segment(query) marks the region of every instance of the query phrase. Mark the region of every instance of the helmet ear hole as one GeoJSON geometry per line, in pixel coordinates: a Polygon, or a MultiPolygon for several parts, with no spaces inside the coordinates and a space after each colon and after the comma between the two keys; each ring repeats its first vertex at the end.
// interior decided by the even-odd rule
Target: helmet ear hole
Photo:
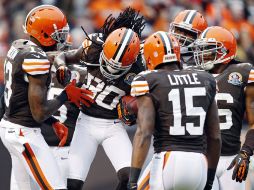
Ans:
{"type": "Polygon", "coordinates": [[[44,38],[48,38],[49,37],[48,34],[44,33],[44,38]]]}

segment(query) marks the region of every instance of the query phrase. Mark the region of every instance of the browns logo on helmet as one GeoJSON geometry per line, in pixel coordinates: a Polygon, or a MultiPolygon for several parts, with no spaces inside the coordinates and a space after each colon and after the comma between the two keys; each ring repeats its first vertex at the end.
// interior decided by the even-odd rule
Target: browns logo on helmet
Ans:
{"type": "Polygon", "coordinates": [[[184,10],[177,14],[170,26],[169,32],[171,32],[178,40],[180,44],[180,46],[187,46],[192,43],[198,38],[198,35],[202,33],[207,27],[207,22],[204,16],[199,12],[195,10],[184,10]]]}
{"type": "Polygon", "coordinates": [[[118,78],[128,72],[132,65],[136,60],[139,53],[140,47],[140,41],[138,36],[133,30],[129,29],[122,27],[124,28],[117,29],[115,30],[108,36],[103,45],[103,50],[101,53],[99,63],[100,61],[100,68],[101,72],[104,76],[105,77],[109,79],[114,79],[118,78]]]}
{"type": "Polygon", "coordinates": [[[180,47],[178,42],[176,38],[171,34],[166,32],[160,31],[151,35],[145,40],[144,47],[144,56],[146,63],[147,66],[149,70],[153,70],[157,68],[159,65],[167,63],[176,62],[180,65],[180,47]]]}
{"type": "Polygon", "coordinates": [[[26,33],[35,38],[42,46],[46,46],[46,47],[50,46],[57,45],[58,50],[60,50],[65,47],[64,46],[69,32],[69,28],[66,17],[60,9],[52,5],[42,5],[36,7],[29,12],[27,16],[25,21],[24,28],[25,33],[26,33]]]}
{"type": "Polygon", "coordinates": [[[231,60],[235,58],[236,54],[237,44],[236,39],[232,33],[228,30],[222,27],[218,26],[213,26],[207,28],[194,43],[194,57],[196,64],[206,70],[211,70],[214,66],[216,64],[226,64],[230,62],[231,60]]]}

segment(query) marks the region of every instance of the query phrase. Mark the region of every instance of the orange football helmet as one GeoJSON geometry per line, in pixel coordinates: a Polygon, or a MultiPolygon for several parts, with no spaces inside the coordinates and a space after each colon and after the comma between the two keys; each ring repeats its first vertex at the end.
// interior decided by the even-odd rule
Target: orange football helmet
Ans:
{"type": "Polygon", "coordinates": [[[103,45],[103,50],[100,55],[100,61],[99,59],[101,73],[107,78],[112,80],[118,78],[126,73],[130,69],[132,65],[136,60],[139,53],[140,47],[140,41],[138,36],[133,30],[129,29],[122,27],[124,28],[117,29],[115,30],[108,36],[103,45]]]}
{"type": "Polygon", "coordinates": [[[42,5],[36,7],[29,12],[27,16],[25,21],[24,28],[25,33],[26,33],[38,40],[41,45],[44,46],[52,46],[56,44],[57,42],[58,50],[65,47],[64,46],[69,32],[69,28],[66,17],[62,11],[58,8],[52,5],[42,5]]]}
{"type": "Polygon", "coordinates": [[[174,20],[170,25],[169,33],[170,31],[178,40],[180,44],[180,46],[187,46],[194,42],[198,37],[200,33],[201,33],[208,27],[207,22],[203,15],[199,12],[195,10],[184,10],[177,14],[177,15],[174,20]]]}
{"type": "Polygon", "coordinates": [[[232,33],[228,30],[222,27],[218,26],[213,26],[207,28],[194,43],[194,58],[197,65],[206,70],[211,70],[214,66],[216,64],[225,64],[229,63],[232,59],[234,59],[236,55],[237,45],[236,39],[232,33]]]}
{"type": "Polygon", "coordinates": [[[146,64],[147,68],[150,70],[154,70],[158,66],[161,64],[167,63],[176,62],[180,65],[180,47],[178,42],[176,38],[171,34],[166,32],[160,31],[151,35],[145,40],[144,47],[144,57],[146,64]]]}

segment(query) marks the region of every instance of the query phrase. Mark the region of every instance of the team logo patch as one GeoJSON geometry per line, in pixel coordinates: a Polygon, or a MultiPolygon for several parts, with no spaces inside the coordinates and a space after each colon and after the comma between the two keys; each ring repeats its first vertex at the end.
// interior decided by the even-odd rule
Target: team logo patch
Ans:
{"type": "Polygon", "coordinates": [[[230,83],[234,85],[240,86],[242,83],[242,75],[241,74],[237,72],[234,72],[230,74],[228,78],[228,83],[230,83]]]}
{"type": "Polygon", "coordinates": [[[126,83],[129,85],[131,85],[131,83],[135,77],[137,75],[134,73],[128,73],[125,78],[124,81],[126,83]]]}

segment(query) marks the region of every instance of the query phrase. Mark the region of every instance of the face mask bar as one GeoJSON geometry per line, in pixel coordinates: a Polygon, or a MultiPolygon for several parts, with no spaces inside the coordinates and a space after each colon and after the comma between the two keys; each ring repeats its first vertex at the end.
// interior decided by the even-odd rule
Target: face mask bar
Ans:
{"type": "Polygon", "coordinates": [[[66,42],[67,44],[66,40],[68,36],[69,32],[69,28],[68,24],[64,27],[63,28],[58,30],[56,25],[54,23],[53,25],[55,32],[51,34],[51,38],[57,42],[57,50],[64,50],[65,46],[66,48],[66,42]]]}
{"type": "Polygon", "coordinates": [[[224,61],[224,57],[227,55],[227,51],[221,42],[218,42],[213,39],[212,38],[209,42],[207,39],[199,39],[194,42],[193,50],[194,52],[194,59],[196,63],[197,66],[205,70],[211,70],[214,66],[216,64],[221,63],[224,61]]]}
{"type": "Polygon", "coordinates": [[[173,34],[175,38],[177,38],[178,41],[181,47],[185,47],[191,44],[197,39],[199,32],[199,31],[189,28],[185,27],[182,26],[174,23],[173,23],[170,26],[170,27],[169,31],[173,34]],[[182,31],[182,33],[186,33],[185,34],[181,34],[176,32],[176,29],[178,29],[182,31]],[[191,37],[185,35],[189,33],[193,33],[194,34],[193,37],[191,37]]]}
{"type": "Polygon", "coordinates": [[[100,70],[104,77],[109,78],[107,79],[113,80],[118,78],[122,76],[128,72],[132,65],[132,64],[128,66],[119,66],[123,63],[115,63],[112,59],[108,60],[105,56],[104,52],[102,51],[100,55],[99,64],[100,62],[100,70]],[[111,73],[108,68],[111,68],[112,70],[116,70],[119,72],[115,73],[111,73]]]}

